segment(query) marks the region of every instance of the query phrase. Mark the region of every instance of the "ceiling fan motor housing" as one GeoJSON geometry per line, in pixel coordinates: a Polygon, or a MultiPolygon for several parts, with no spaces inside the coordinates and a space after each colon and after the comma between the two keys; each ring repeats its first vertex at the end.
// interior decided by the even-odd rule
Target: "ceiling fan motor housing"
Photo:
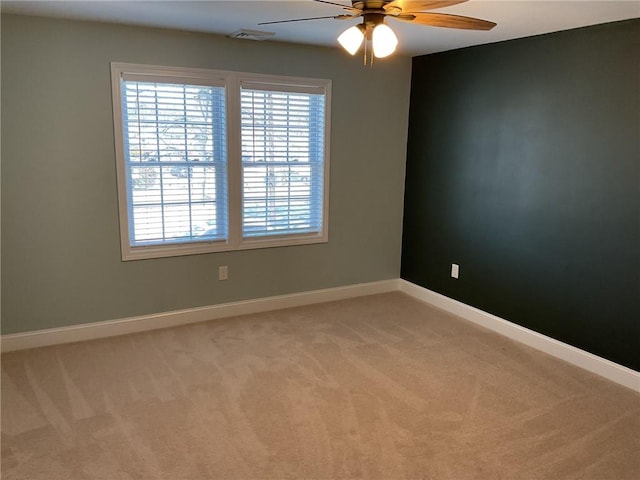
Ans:
{"type": "Polygon", "coordinates": [[[402,12],[401,7],[391,7],[384,9],[385,5],[389,4],[393,0],[353,0],[352,4],[354,8],[361,10],[364,24],[368,29],[373,28],[376,26],[384,23],[384,17],[388,15],[396,15],[402,12]]]}
{"type": "Polygon", "coordinates": [[[393,0],[353,0],[352,2],[353,8],[364,11],[369,10],[382,10],[384,6],[393,0]]]}
{"type": "Polygon", "coordinates": [[[367,28],[371,27],[372,28],[381,24],[384,23],[384,19],[385,15],[380,13],[374,12],[376,13],[365,12],[363,15],[363,22],[367,28]]]}

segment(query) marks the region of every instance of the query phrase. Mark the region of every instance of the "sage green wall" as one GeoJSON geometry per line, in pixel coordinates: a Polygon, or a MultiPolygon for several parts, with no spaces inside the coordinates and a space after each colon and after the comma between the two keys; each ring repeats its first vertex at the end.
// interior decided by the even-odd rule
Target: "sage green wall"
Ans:
{"type": "Polygon", "coordinates": [[[363,67],[360,59],[349,57],[337,49],[235,40],[213,35],[85,22],[2,15],[2,332],[6,334],[138,315],[399,277],[400,263],[404,173],[411,66],[411,59],[399,56],[376,64],[373,69],[363,67]],[[233,70],[331,79],[333,83],[330,201],[330,240],[327,244],[122,262],[120,255],[110,78],[111,61],[233,70]],[[217,281],[217,266],[229,265],[229,281],[217,281]]]}

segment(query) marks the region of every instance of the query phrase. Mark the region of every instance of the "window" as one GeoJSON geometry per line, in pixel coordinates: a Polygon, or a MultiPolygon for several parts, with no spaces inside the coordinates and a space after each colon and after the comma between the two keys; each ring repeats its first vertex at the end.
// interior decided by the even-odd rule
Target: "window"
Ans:
{"type": "Polygon", "coordinates": [[[122,255],[124,260],[129,260],[230,250],[326,242],[328,238],[328,125],[330,98],[330,81],[194,69],[159,67],[112,63],[112,77],[122,255]]]}
{"type": "Polygon", "coordinates": [[[324,156],[324,93],[283,92],[281,88],[269,90],[262,86],[254,86],[243,83],[241,90],[241,123],[243,190],[243,236],[248,237],[283,234],[316,232],[322,229],[322,172],[324,156]]]}

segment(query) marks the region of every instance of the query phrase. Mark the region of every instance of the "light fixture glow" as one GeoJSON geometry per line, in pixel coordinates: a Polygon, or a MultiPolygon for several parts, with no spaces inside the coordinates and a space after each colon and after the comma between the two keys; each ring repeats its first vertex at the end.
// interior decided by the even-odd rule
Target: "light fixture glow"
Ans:
{"type": "Polygon", "coordinates": [[[356,54],[363,42],[364,38],[364,34],[359,26],[353,26],[346,30],[338,37],[338,41],[342,46],[346,50],[352,55],[356,54]]]}
{"type": "Polygon", "coordinates": [[[372,38],[374,57],[381,58],[389,56],[395,51],[398,43],[398,39],[391,28],[385,24],[379,24],[374,28],[372,38]]]}

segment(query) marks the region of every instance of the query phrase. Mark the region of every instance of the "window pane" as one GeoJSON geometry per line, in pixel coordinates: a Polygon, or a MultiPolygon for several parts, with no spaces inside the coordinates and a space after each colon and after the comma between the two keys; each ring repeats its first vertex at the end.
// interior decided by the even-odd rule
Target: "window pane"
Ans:
{"type": "Polygon", "coordinates": [[[324,95],[260,90],[243,88],[241,92],[241,126],[243,189],[243,237],[250,237],[302,233],[321,233],[323,223],[324,127],[324,95]]]}
{"type": "Polygon", "coordinates": [[[130,242],[131,246],[183,242],[225,240],[227,236],[227,193],[225,89],[221,87],[150,82],[123,81],[123,115],[127,179],[128,207],[130,214],[130,242]]]}

